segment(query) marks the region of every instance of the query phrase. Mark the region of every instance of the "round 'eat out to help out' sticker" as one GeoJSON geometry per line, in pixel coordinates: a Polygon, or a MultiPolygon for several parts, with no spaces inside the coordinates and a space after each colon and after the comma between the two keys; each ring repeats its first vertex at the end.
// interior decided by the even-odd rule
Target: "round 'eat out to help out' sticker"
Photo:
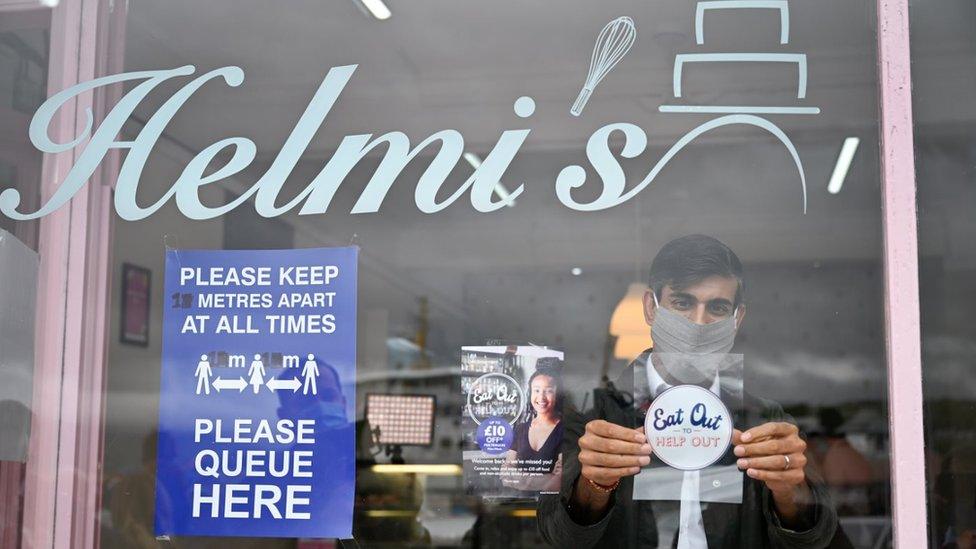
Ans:
{"type": "Polygon", "coordinates": [[[731,442],[733,427],[730,412],[717,395],[706,389],[693,385],[680,385],[668,389],[658,395],[650,406],[645,421],[645,433],[654,453],[666,464],[680,470],[690,471],[703,469],[719,460],[726,452],[731,442]]]}

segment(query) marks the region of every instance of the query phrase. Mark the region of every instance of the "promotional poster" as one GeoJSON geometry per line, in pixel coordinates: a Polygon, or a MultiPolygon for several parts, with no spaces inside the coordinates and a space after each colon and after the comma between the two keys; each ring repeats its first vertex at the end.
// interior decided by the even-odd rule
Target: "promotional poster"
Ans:
{"type": "Polygon", "coordinates": [[[464,482],[467,493],[489,498],[528,498],[559,491],[562,466],[561,446],[563,431],[562,352],[534,346],[511,346],[462,347],[461,382],[465,402],[462,417],[464,482]]]}
{"type": "Polygon", "coordinates": [[[351,533],[355,471],[354,418],[355,398],[357,247],[257,251],[215,250],[168,250],[166,255],[164,333],[155,512],[155,535],[267,536],[282,537],[348,537],[351,533]]]}

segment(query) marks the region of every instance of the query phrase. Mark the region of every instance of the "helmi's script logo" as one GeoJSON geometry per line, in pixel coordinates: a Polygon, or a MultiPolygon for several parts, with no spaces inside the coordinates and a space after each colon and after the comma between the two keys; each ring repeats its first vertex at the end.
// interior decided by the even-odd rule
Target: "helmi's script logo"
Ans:
{"type": "MultiPolygon", "coordinates": [[[[75,162],[51,197],[36,212],[17,211],[22,199],[18,190],[9,188],[0,193],[0,212],[17,221],[41,218],[67,203],[86,184],[106,155],[113,149],[127,150],[119,171],[114,196],[116,213],[126,221],[147,218],[172,199],[187,218],[199,220],[221,216],[253,198],[255,211],[263,217],[275,217],[299,207],[298,215],[325,214],[337,190],[357,164],[375,148],[386,146],[386,152],[349,213],[356,214],[377,212],[405,166],[426,150],[433,157],[415,184],[415,206],[424,213],[437,213],[468,193],[472,207],[479,212],[491,212],[511,204],[524,190],[524,183],[503,197],[494,194],[500,181],[531,132],[531,128],[505,130],[475,172],[449,196],[438,202],[439,190],[464,153],[464,138],[456,129],[439,130],[412,147],[407,135],[397,130],[375,137],[371,134],[347,135],[339,142],[331,158],[299,194],[282,205],[277,200],[283,186],[355,72],[357,64],[331,68],[266,172],[248,190],[222,206],[212,207],[201,203],[199,189],[239,173],[253,163],[258,149],[253,141],[245,137],[228,137],[203,149],[189,162],[164,195],[150,205],[139,205],[136,200],[140,177],[151,151],[176,113],[196,91],[211,80],[220,79],[233,88],[243,84],[244,70],[230,65],[199,75],[170,96],[149,118],[132,140],[119,140],[122,127],[148,94],[164,82],[196,73],[193,65],[166,70],[137,71],[99,78],[70,87],[50,97],[36,112],[29,127],[29,139],[40,152],[55,154],[81,148],[75,162]],[[90,110],[83,131],[68,142],[54,142],[49,133],[57,112],[76,96],[106,86],[124,82],[136,82],[95,128],[90,110]],[[231,158],[214,166],[217,156],[231,158]]],[[[631,123],[611,123],[596,130],[585,145],[586,157],[603,185],[597,197],[587,202],[576,201],[572,191],[586,184],[587,176],[582,165],[565,166],[555,178],[555,197],[568,208],[581,211],[603,210],[622,204],[640,193],[681,150],[705,133],[727,125],[748,125],[767,131],[787,148],[797,168],[803,189],[803,212],[807,208],[804,170],[792,141],[780,128],[764,117],[742,113],[720,116],[698,125],[674,143],[640,182],[630,184],[609,142],[615,133],[623,136],[619,157],[634,158],[647,150],[647,133],[631,123]]],[[[515,100],[514,111],[521,120],[531,120],[536,104],[529,96],[515,100]]]]}

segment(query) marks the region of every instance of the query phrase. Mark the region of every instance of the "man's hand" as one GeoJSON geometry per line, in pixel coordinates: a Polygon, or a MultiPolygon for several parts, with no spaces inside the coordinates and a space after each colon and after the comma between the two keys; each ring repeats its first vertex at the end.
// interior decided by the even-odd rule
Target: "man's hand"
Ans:
{"type": "Polygon", "coordinates": [[[612,486],[623,477],[634,475],[640,471],[640,467],[650,463],[651,448],[642,429],[630,429],[602,420],[595,420],[586,424],[585,433],[579,440],[580,453],[579,460],[582,466],[582,475],[602,486],[612,486]]]}
{"type": "Polygon", "coordinates": [[[745,431],[734,430],[733,434],[734,454],[739,457],[736,464],[749,476],[765,483],[772,493],[777,512],[786,523],[796,523],[804,504],[810,501],[810,493],[804,470],[808,460],[805,455],[806,443],[799,436],[798,428],[792,424],[784,422],[769,422],[745,431]]]}
{"type": "Polygon", "coordinates": [[[958,549],[976,549],[976,530],[968,529],[970,530],[965,530],[959,534],[956,543],[958,549]]]}
{"type": "Polygon", "coordinates": [[[642,429],[630,429],[602,420],[594,420],[586,424],[585,433],[579,440],[581,471],[582,478],[577,480],[572,499],[575,506],[583,511],[579,518],[587,522],[597,522],[609,504],[610,491],[601,491],[591,485],[587,479],[601,486],[614,486],[621,478],[637,474],[641,467],[650,463],[651,448],[642,429]]]}

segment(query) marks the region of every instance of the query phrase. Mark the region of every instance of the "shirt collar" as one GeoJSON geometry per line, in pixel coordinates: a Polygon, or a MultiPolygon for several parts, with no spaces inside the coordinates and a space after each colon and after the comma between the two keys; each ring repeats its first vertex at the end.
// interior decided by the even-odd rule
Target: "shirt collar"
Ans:
{"type": "MultiPolygon", "coordinates": [[[[660,375],[657,371],[652,361],[651,353],[648,353],[645,370],[646,368],[648,379],[648,387],[651,392],[652,399],[665,390],[673,386],[667,383],[660,375]]],[[[720,386],[720,375],[717,372],[709,390],[713,393],[719,396],[720,386]]]]}

